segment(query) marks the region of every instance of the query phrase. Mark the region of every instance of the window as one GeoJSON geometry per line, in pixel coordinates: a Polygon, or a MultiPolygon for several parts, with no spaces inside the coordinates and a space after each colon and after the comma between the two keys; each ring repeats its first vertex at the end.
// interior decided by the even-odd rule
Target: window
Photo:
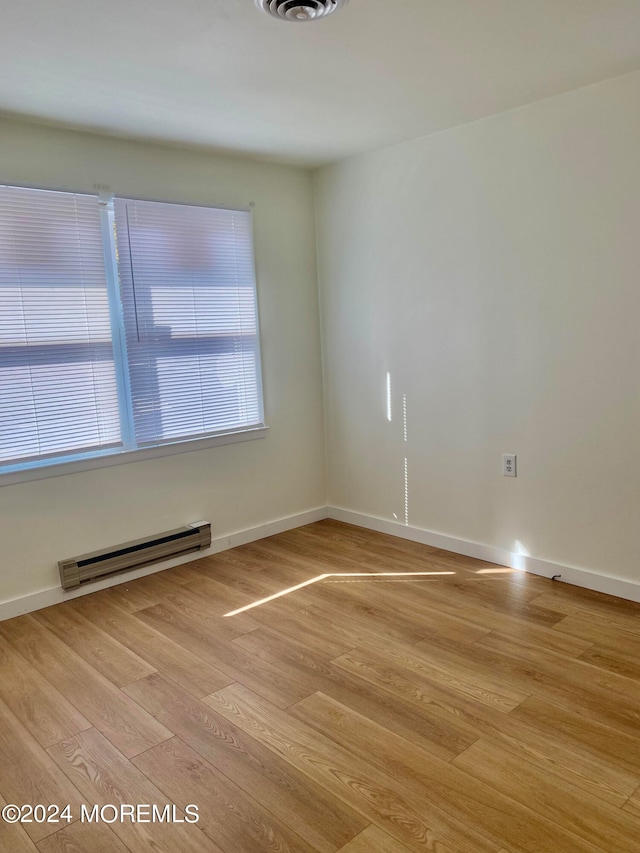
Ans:
{"type": "Polygon", "coordinates": [[[0,473],[261,429],[263,425],[260,361],[251,221],[249,212],[115,198],[103,202],[96,196],[1,186],[0,191],[0,473]]]}

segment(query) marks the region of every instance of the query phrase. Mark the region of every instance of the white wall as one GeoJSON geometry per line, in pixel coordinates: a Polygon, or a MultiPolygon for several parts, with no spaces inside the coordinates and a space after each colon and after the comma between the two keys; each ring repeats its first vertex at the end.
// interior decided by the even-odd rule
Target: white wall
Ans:
{"type": "Polygon", "coordinates": [[[211,520],[217,537],[326,505],[322,394],[311,178],[305,171],[251,161],[0,120],[0,182],[91,191],[94,184],[108,185],[113,192],[162,200],[245,207],[253,200],[266,419],[270,432],[264,439],[0,488],[0,602],[59,585],[57,560],[202,519],[211,520]]]}
{"type": "Polygon", "coordinates": [[[513,551],[521,546],[534,557],[640,582],[640,109],[640,74],[632,74],[448,131],[345,161],[316,174],[316,203],[327,427],[330,504],[374,516],[411,525],[513,551]],[[518,453],[519,478],[502,477],[501,453],[518,453]],[[386,372],[391,376],[392,421],[386,419],[386,372]],[[403,399],[406,395],[407,437],[404,441],[403,399]]]}
{"type": "MultiPolygon", "coordinates": [[[[316,174],[316,230],[320,276],[330,505],[410,525],[512,551],[521,546],[535,557],[639,582],[640,437],[640,236],[640,74],[632,74],[453,130],[345,161],[316,174]],[[501,477],[501,453],[518,452],[519,478],[501,477]],[[392,420],[387,421],[386,374],[391,376],[392,420]],[[406,439],[402,414],[406,396],[406,439]]],[[[91,190],[95,183],[141,197],[233,206],[254,202],[266,415],[271,431],[266,439],[0,488],[0,602],[58,586],[56,560],[202,518],[213,521],[214,535],[224,536],[327,504],[311,181],[307,172],[252,161],[0,120],[0,182],[91,190]]]]}

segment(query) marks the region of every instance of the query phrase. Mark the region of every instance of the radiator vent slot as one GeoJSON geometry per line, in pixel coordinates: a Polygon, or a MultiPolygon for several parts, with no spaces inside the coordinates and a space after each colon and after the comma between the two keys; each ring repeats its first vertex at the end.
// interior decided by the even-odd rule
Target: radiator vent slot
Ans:
{"type": "Polygon", "coordinates": [[[128,542],[110,549],[102,550],[63,560],[58,562],[62,588],[66,590],[72,590],[93,581],[170,559],[178,556],[209,547],[211,543],[211,525],[207,522],[199,522],[159,534],[155,536],[128,542]]]}

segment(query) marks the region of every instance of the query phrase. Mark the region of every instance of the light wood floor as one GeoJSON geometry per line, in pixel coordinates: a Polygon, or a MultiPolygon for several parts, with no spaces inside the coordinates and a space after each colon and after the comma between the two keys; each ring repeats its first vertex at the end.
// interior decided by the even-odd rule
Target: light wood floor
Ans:
{"type": "Polygon", "coordinates": [[[390,853],[413,850],[440,853],[634,853],[640,849],[640,606],[328,520],[0,624],[0,804],[71,804],[72,824],[0,824],[0,852],[113,853],[148,851],[390,853]],[[90,824],[79,820],[81,804],[197,804],[201,820],[197,825],[123,822],[90,824]],[[224,615],[315,578],[320,579],[233,616],[224,615]]]}

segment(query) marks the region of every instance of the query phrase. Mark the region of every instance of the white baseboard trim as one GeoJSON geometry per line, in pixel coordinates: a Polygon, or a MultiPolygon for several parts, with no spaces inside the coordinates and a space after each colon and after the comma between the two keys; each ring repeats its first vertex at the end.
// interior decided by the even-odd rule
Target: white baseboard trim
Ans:
{"type": "Polygon", "coordinates": [[[327,507],[319,507],[312,510],[276,520],[270,522],[213,539],[209,548],[113,577],[98,581],[74,591],[66,592],[59,586],[48,588],[0,603],[0,621],[31,612],[107,588],[121,584],[208,556],[279,533],[321,520],[327,517],[327,507]]]}
{"type": "Polygon", "coordinates": [[[347,523],[406,539],[459,554],[475,558],[549,578],[559,576],[559,581],[640,603],[640,583],[600,574],[580,568],[559,564],[495,547],[450,536],[355,512],[337,507],[327,507],[327,517],[347,523]]]}
{"type": "Polygon", "coordinates": [[[600,574],[587,570],[543,560],[480,543],[474,542],[336,507],[319,507],[312,510],[279,519],[213,539],[208,549],[93,583],[88,587],[66,593],[58,586],[45,589],[0,603],[0,622],[5,620],[152,574],[245,544],[318,521],[329,518],[413,541],[434,547],[545,577],[560,576],[560,581],[640,603],[640,583],[600,574]]]}

